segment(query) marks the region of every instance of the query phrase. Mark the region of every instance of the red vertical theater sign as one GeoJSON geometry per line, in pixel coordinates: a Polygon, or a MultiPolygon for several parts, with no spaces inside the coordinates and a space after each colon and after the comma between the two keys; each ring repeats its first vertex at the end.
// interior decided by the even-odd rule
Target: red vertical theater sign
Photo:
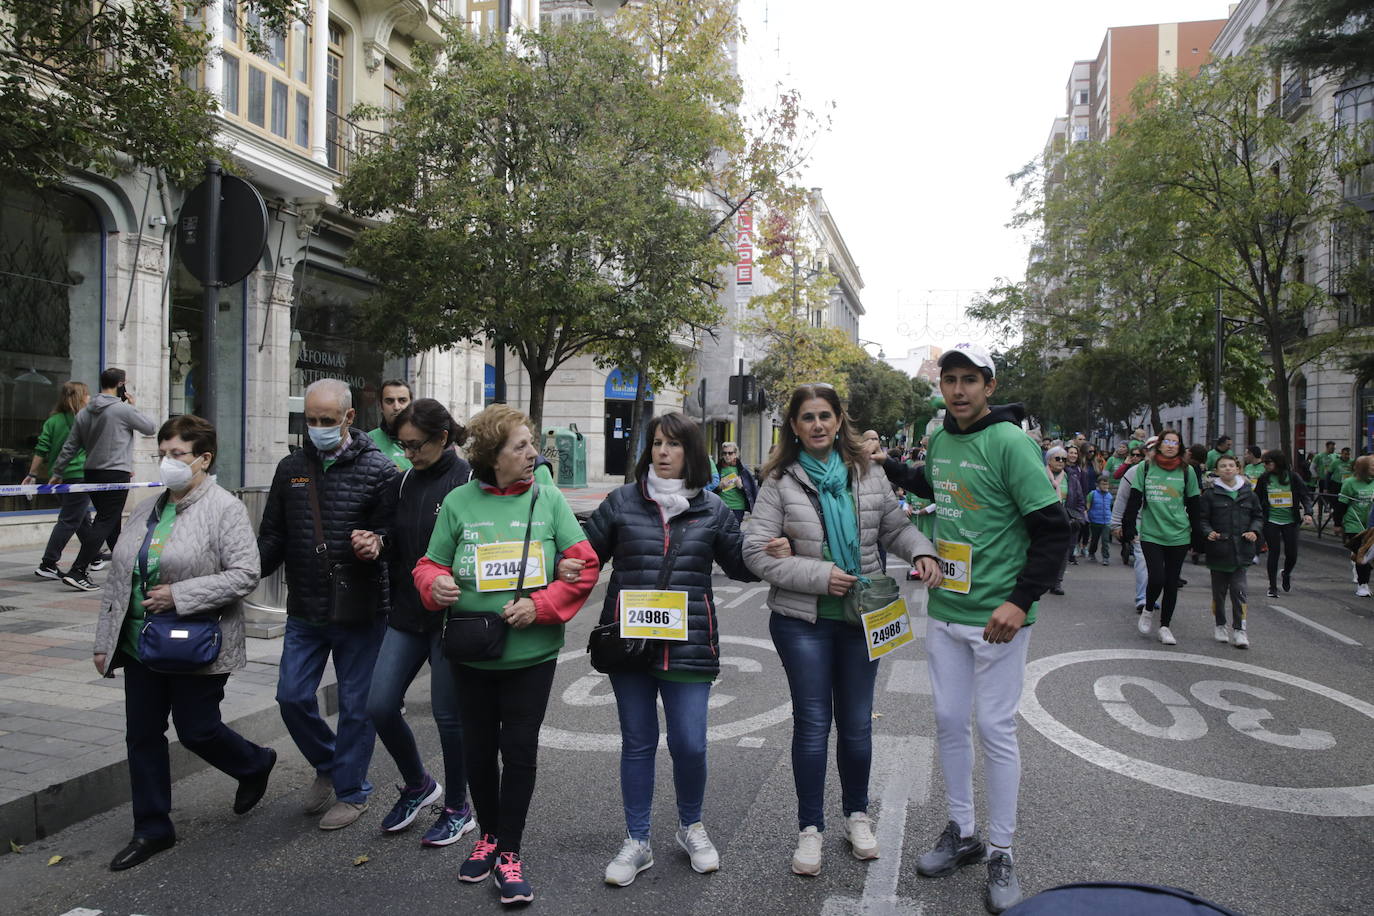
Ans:
{"type": "Polygon", "coordinates": [[[736,213],[737,222],[736,247],[737,256],[736,271],[736,287],[751,286],[754,272],[754,249],[753,240],[754,220],[751,203],[746,202],[736,213]]]}

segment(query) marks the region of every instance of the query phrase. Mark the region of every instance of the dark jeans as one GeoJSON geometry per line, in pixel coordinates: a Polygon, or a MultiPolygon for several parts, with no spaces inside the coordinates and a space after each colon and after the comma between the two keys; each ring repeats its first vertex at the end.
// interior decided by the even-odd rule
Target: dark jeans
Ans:
{"type": "Polygon", "coordinates": [[[1146,601],[1148,608],[1160,607],[1159,625],[1166,627],[1170,625],[1176,604],[1180,574],[1189,550],[1189,544],[1168,546],[1142,540],[1140,546],[1144,556],[1148,572],[1146,601]]]}
{"type": "Polygon", "coordinates": [[[505,670],[478,669],[461,663],[454,666],[460,692],[465,754],[471,795],[482,833],[498,837],[498,852],[519,853],[536,779],[539,731],[544,717],[556,669],[555,659],[529,667],[505,670]]]}
{"type": "Polygon", "coordinates": [[[1110,528],[1107,524],[1090,522],[1088,527],[1090,531],[1090,540],[1088,548],[1088,557],[1098,554],[1100,544],[1100,554],[1103,561],[1107,561],[1110,555],[1111,535],[1110,528]]]}
{"type": "Polygon", "coordinates": [[[1226,605],[1228,597],[1231,601],[1233,628],[1237,630],[1245,629],[1248,602],[1247,593],[1247,565],[1230,572],[1213,570],[1209,573],[1211,578],[1213,611],[1215,624],[1223,627],[1226,623],[1226,605]]]}
{"type": "Polygon", "coordinates": [[[169,711],[181,744],[227,775],[239,780],[260,772],[271,763],[268,750],[245,739],[222,722],[220,708],[228,675],[177,675],[154,672],[126,654],[120,656],[125,678],[126,712],[126,736],[135,836],[153,839],[176,835],[169,815],[171,808],[171,777],[166,734],[169,711]]]}
{"type": "MultiPolygon", "coordinates": [[[[1356,563],[1355,567],[1357,583],[1363,585],[1369,585],[1371,577],[1371,564],[1356,563]]],[[[1364,534],[1362,533],[1345,534],[1345,547],[1354,555],[1357,551],[1364,534]]]]}
{"type": "Polygon", "coordinates": [[[1266,521],[1263,530],[1263,535],[1268,548],[1267,570],[1270,588],[1276,588],[1280,563],[1279,550],[1283,549],[1283,572],[1290,575],[1296,563],[1299,526],[1296,522],[1282,525],[1266,521]]]}
{"type": "Polygon", "coordinates": [[[445,773],[446,805],[456,810],[462,807],[466,798],[466,779],[456,683],[452,669],[443,654],[440,633],[422,634],[387,628],[374,668],[367,704],[368,714],[380,739],[394,760],[408,788],[418,788],[424,783],[426,771],[414,735],[400,711],[406,691],[427,659],[431,667],[430,692],[433,717],[438,729],[445,773]]]}
{"type": "Polygon", "coordinates": [[[384,621],[361,627],[315,626],[289,616],[283,641],[276,696],[283,722],[299,750],[320,776],[330,777],[338,801],[362,804],[373,789],[366,777],[375,742],[375,732],[367,711],[367,701],[375,663],[385,627],[384,621]],[[332,654],[337,679],[338,731],[336,736],[319,712],[317,694],[326,662],[332,654]]]}
{"type": "MultiPolygon", "coordinates": [[[[88,496],[96,512],[95,519],[82,540],[80,551],[69,572],[74,577],[80,578],[86,574],[89,566],[98,556],[106,543],[117,542],[121,529],[121,518],[129,490],[118,490],[90,492],[88,496]]],[[[129,472],[94,469],[87,467],[85,472],[85,483],[128,483],[131,478],[129,472]]]]}
{"type": "MultiPolygon", "coordinates": [[[[59,495],[60,504],[58,518],[54,525],[42,557],[40,565],[46,567],[56,567],[64,550],[73,534],[77,534],[79,543],[83,543],[88,538],[91,525],[89,515],[90,499],[86,493],[64,493],[59,495]]],[[[78,479],[63,482],[72,483],[85,482],[78,479]]]]}
{"type": "Polygon", "coordinates": [[[621,788],[628,835],[636,839],[649,840],[655,777],[655,760],[659,739],[658,699],[662,699],[666,721],[667,743],[671,757],[680,826],[689,826],[701,820],[707,773],[707,717],[711,682],[686,683],[663,680],[648,673],[626,673],[609,676],[616,698],[622,741],[620,766],[621,788]]]}
{"type": "Polygon", "coordinates": [[[814,624],[773,612],[769,622],[770,633],[786,672],[793,706],[792,762],[798,802],[798,830],[811,826],[824,830],[824,804],[827,750],[832,717],[837,730],[836,759],[840,779],[843,815],[867,811],[872,749],[872,713],[878,662],[869,662],[863,629],[838,621],[819,617],[814,624]]]}

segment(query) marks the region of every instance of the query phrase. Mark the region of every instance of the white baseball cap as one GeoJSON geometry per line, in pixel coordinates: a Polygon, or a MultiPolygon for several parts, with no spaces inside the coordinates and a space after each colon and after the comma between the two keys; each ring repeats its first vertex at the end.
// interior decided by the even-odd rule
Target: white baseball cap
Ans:
{"type": "Polygon", "coordinates": [[[995,364],[987,349],[978,344],[968,343],[959,343],[952,348],[943,352],[937,361],[937,365],[942,369],[950,358],[956,355],[960,355],[977,367],[986,369],[995,377],[995,364]]]}

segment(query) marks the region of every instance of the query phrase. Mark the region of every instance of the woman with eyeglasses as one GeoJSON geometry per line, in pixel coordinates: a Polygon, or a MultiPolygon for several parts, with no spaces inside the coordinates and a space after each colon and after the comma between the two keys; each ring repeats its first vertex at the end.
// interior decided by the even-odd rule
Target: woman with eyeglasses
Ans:
{"type": "Polygon", "coordinates": [[[1148,637],[1152,628],[1156,601],[1160,610],[1159,642],[1164,645],[1176,645],[1177,641],[1170,628],[1176,604],[1182,566],[1187,556],[1200,507],[1200,489],[1197,476],[1184,459],[1182,440],[1178,431],[1167,430],[1160,435],[1151,456],[1135,472],[1122,523],[1124,537],[1129,540],[1139,533],[1141,550],[1147,567],[1146,605],[1138,621],[1138,632],[1148,637]]]}
{"type": "Polygon", "coordinates": [[[247,665],[242,600],[258,585],[261,564],[253,530],[244,504],[218,485],[212,472],[217,454],[217,432],[208,421],[189,414],[167,420],[157,432],[163,495],[136,505],[117,542],[97,624],[93,661],[100,675],[113,678],[115,669],[124,669],[126,736],[135,835],[108,865],[113,872],[128,869],[175,845],[176,833],[171,818],[171,774],[166,735],[169,713],[181,745],[238,782],[233,804],[235,814],[245,814],[262,799],[278,756],[273,749],[256,745],[223,723],[220,708],[230,673],[247,665]],[[151,656],[140,634],[150,618],[166,615],[180,621],[193,615],[217,619],[220,639],[217,655],[205,666],[179,672],[151,656]]]}
{"type": "Polygon", "coordinates": [[[1076,455],[1078,449],[1072,445],[1067,448],[1054,446],[1046,454],[1046,473],[1069,517],[1071,531],[1068,549],[1061,559],[1057,580],[1050,593],[1061,596],[1065,594],[1063,580],[1067,567],[1071,563],[1078,565],[1075,556],[1078,546],[1078,533],[1086,520],[1086,504],[1081,482],[1081,476],[1070,471],[1068,465],[1071,455],[1076,455]]]}
{"type": "Polygon", "coordinates": [[[368,715],[404,781],[399,798],[380,825],[386,833],[408,829],[424,807],[444,798],[441,815],[420,841],[423,846],[437,847],[451,845],[476,826],[466,799],[466,782],[459,705],[453,672],[441,649],[442,615],[427,611],[415,586],[411,570],[426,553],[440,505],[448,493],[471,480],[471,466],[455,452],[466,440],[467,432],[438,401],[426,398],[409,403],[396,417],[391,429],[409,467],[388,487],[383,513],[394,520],[381,558],[387,560],[392,598],[388,624],[374,668],[367,705],[368,715]],[[431,668],[430,696],[443,759],[445,783],[441,786],[425,768],[416,740],[401,711],[405,693],[427,660],[431,668]]]}
{"type": "Polygon", "coordinates": [[[802,385],[792,393],[786,413],[789,431],[762,472],[763,482],[745,535],[744,556],[749,568],[772,586],[768,599],[770,633],[786,672],[793,706],[792,764],[798,802],[798,841],[790,865],[796,875],[817,875],[822,868],[827,742],[834,721],[845,837],[855,858],[876,859],[880,852],[868,811],[874,689],[879,661],[869,661],[866,630],[845,620],[844,598],[864,576],[881,573],[877,548],[880,538],[893,554],[909,561],[930,588],[943,582],[934,545],[907,521],[884,474],[873,469],[870,451],[862,444],[832,386],[802,385]],[[769,542],[780,535],[791,540],[793,556],[775,557],[768,553],[769,542]]]}
{"type": "Polygon", "coordinates": [[[1282,587],[1284,592],[1291,591],[1291,576],[1297,561],[1300,522],[1312,524],[1312,499],[1304,480],[1290,469],[1286,455],[1281,450],[1268,450],[1261,455],[1264,469],[1254,489],[1265,512],[1264,538],[1267,546],[1268,598],[1279,598],[1280,549],[1284,553],[1282,565],[1282,587]]]}

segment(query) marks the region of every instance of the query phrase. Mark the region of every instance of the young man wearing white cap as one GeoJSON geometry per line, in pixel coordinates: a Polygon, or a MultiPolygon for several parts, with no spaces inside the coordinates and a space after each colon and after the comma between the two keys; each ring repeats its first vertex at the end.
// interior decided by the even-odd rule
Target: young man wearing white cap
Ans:
{"type": "Polygon", "coordinates": [[[987,856],[988,874],[983,901],[990,912],[1001,913],[1021,898],[1011,850],[1020,780],[1020,763],[1015,721],[1026,664],[1030,625],[1035,621],[1037,600],[1053,585],[1071,536],[1068,517],[1047,477],[1037,445],[1020,428],[1026,412],[1020,404],[988,406],[996,387],[995,365],[985,348],[963,343],[939,357],[940,389],[947,405],[944,426],[932,434],[925,468],[909,469],[897,462],[883,463],[890,480],[936,502],[935,539],[946,581],[930,595],[926,645],[950,822],[932,849],[920,857],[916,871],[924,877],[944,877],[987,856]],[[988,845],[977,836],[973,794],[973,745],[969,724],[974,715],[976,697],[977,727],[984,751],[988,806],[988,845]]]}

